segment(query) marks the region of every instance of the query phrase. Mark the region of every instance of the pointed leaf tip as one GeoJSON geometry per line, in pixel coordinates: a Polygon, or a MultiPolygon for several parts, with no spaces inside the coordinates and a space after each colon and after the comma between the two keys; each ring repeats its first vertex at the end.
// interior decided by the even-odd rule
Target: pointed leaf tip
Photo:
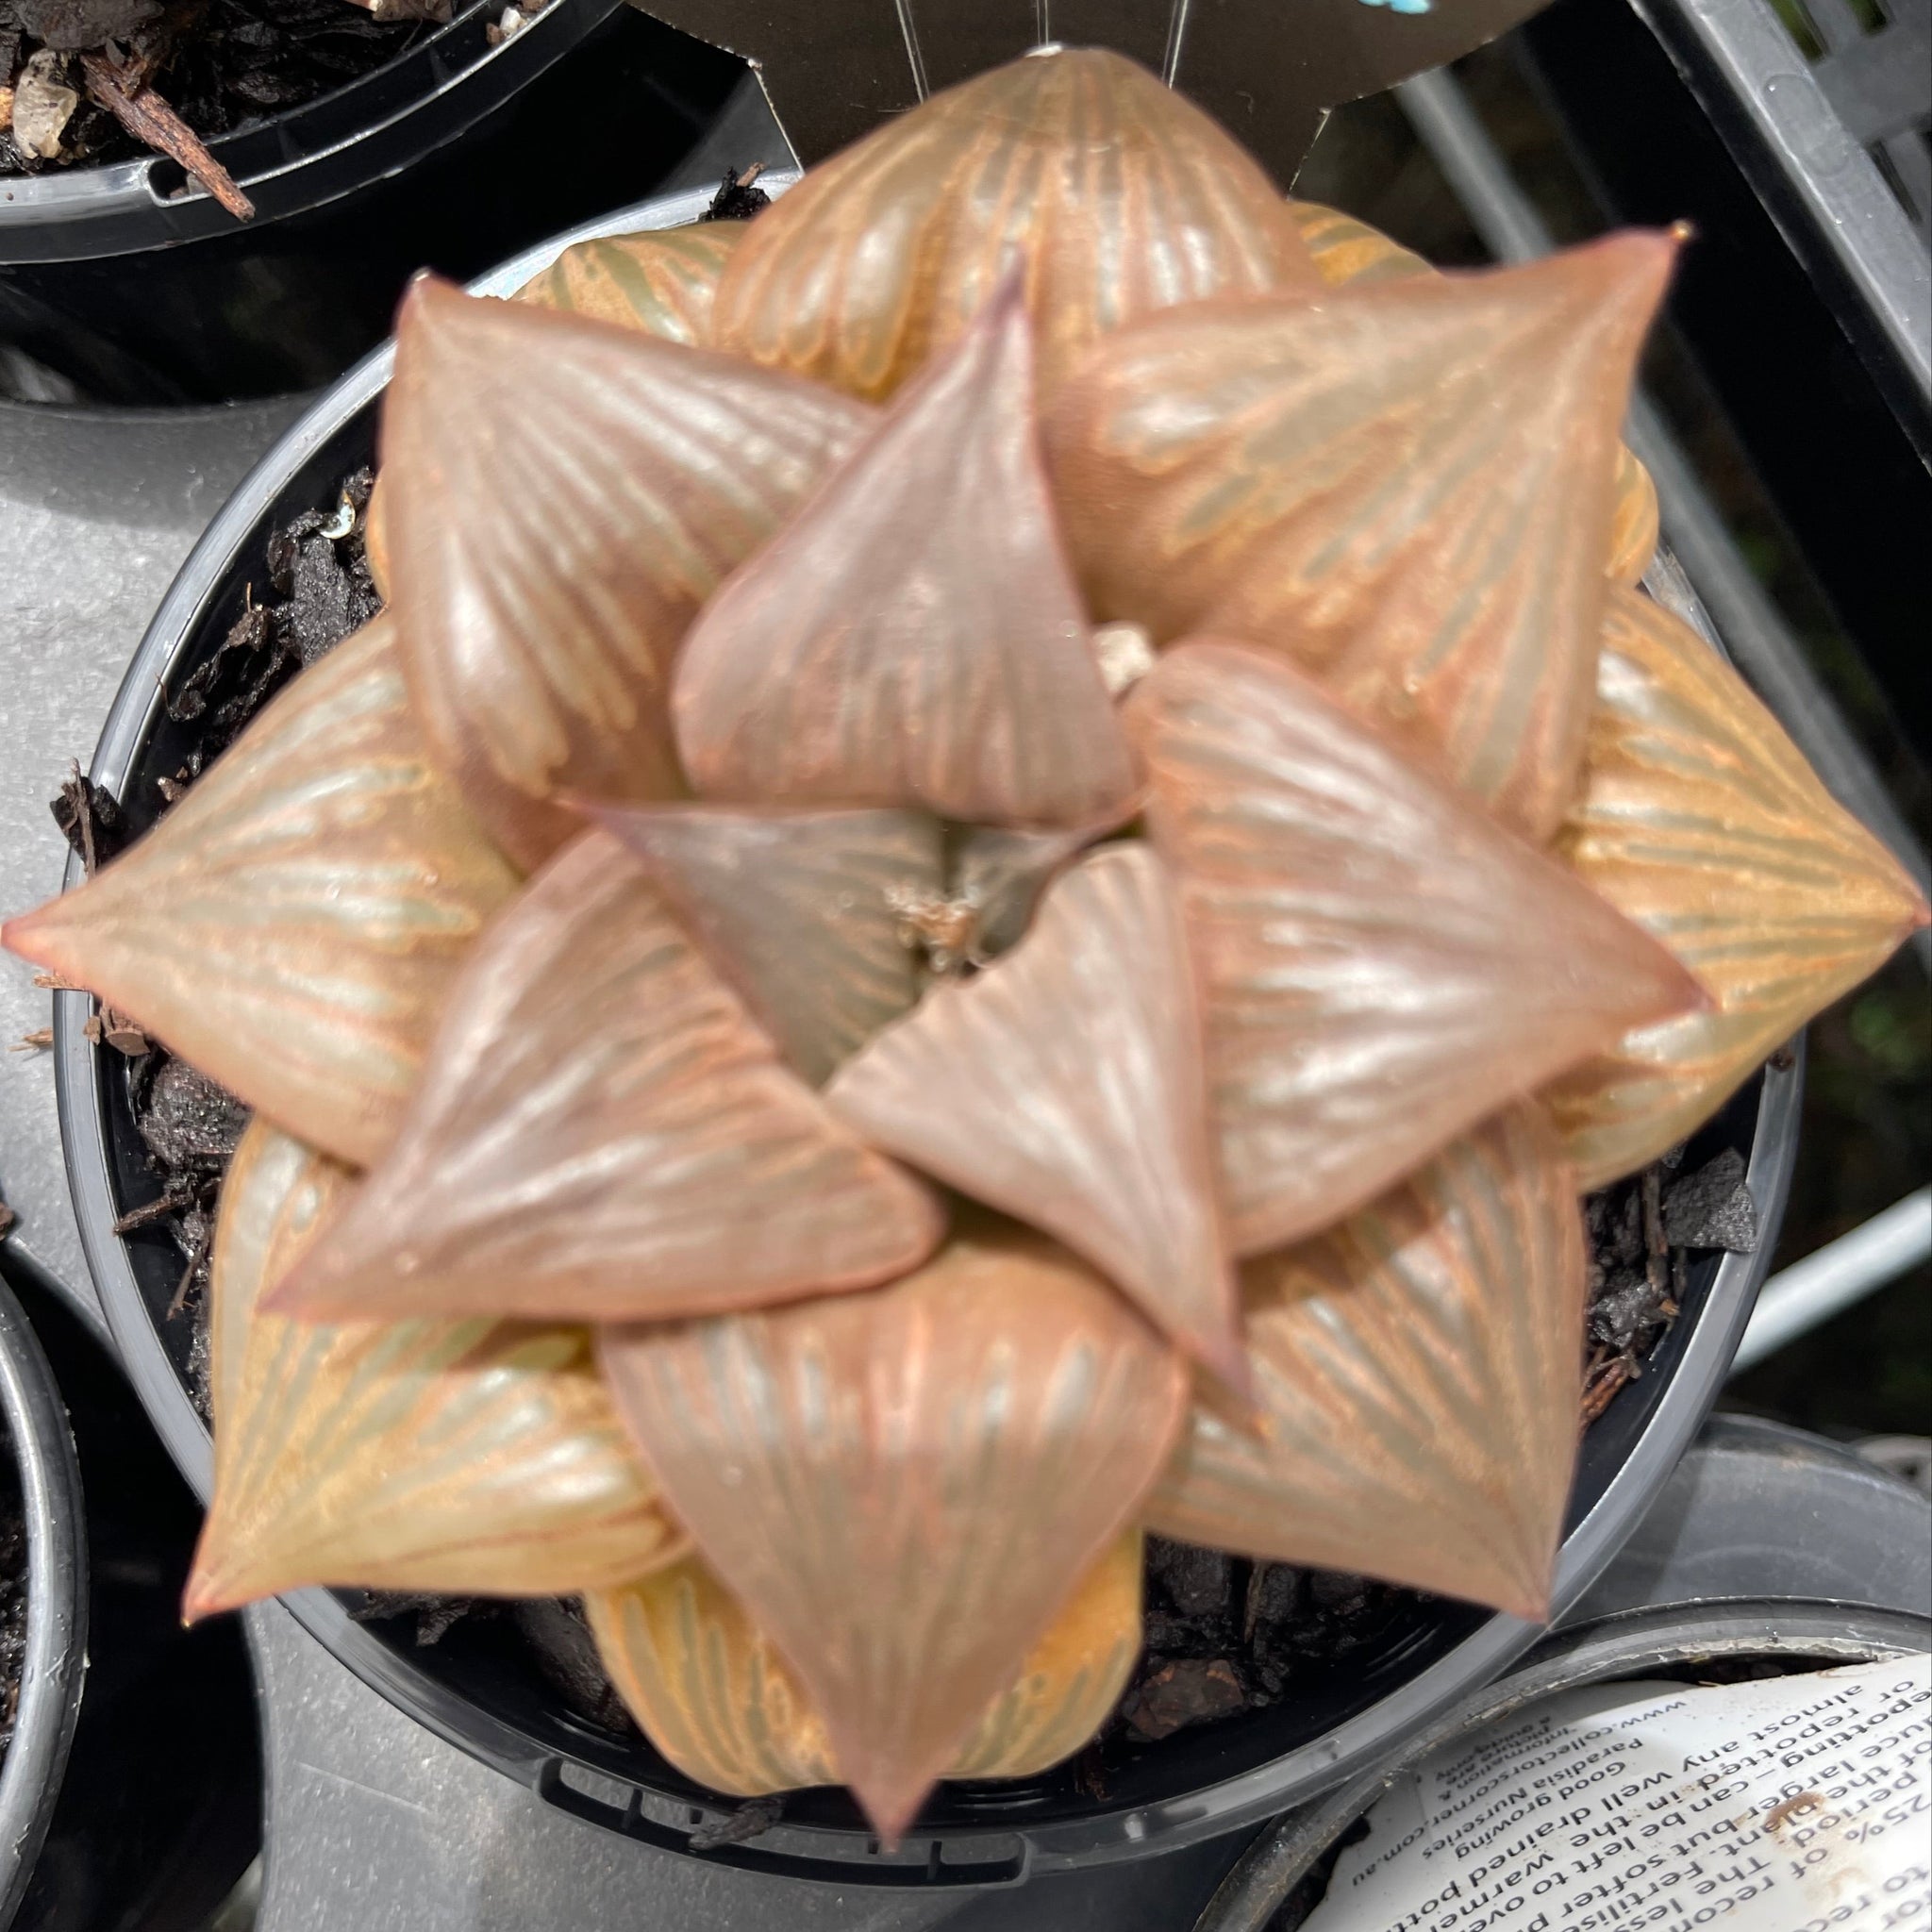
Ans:
{"type": "Polygon", "coordinates": [[[940,93],[811,171],[755,224],[725,272],[714,309],[715,341],[732,352],[816,377],[857,395],[882,399],[967,330],[990,291],[1017,258],[1040,344],[1043,386],[1049,387],[1104,333],[1154,310],[1220,295],[1249,296],[1317,281],[1292,217],[1261,167],[1210,117],[1132,61],[1103,48],[1018,59],[940,93]]]}
{"type": "Polygon", "coordinates": [[[1241,646],[1197,640],[1171,650],[1130,699],[1125,715],[1152,781],[1151,830],[1179,875],[1204,1001],[1210,1104],[1229,1235],[1237,1253],[1252,1253],[1307,1236],[1387,1187],[1458,1132],[1618,1038],[1637,1017],[1660,1018],[1702,1004],[1702,990],[1664,949],[1550,859],[1491,822],[1399,747],[1356,722],[1304,676],[1277,659],[1241,646]]]}
{"type": "Polygon", "coordinates": [[[906,1171],[863,1146],[790,1071],[616,841],[593,830],[558,856],[490,928],[455,988],[423,1082],[390,1157],[372,1174],[325,1245],[275,1291],[271,1307],[311,1318],[476,1314],[668,1319],[879,1282],[919,1265],[944,1231],[933,1193],[906,1171]]]}
{"type": "Polygon", "coordinates": [[[1667,238],[1626,235],[1520,268],[1356,287],[1321,300],[1217,304],[1156,319],[1101,343],[1054,402],[1045,439],[1070,550],[1097,618],[1132,617],[1162,640],[1208,631],[1276,651],[1305,666],[1359,713],[1439,748],[1455,780],[1539,843],[1554,830],[1573,796],[1590,706],[1612,523],[1614,466],[1634,359],[1675,245],[1667,238]]]}
{"type": "Polygon", "coordinates": [[[1707,1008],[1638,1027],[1545,1093],[1586,1187],[1598,1187],[1656,1158],[1708,1118],[1765,1059],[1822,1009],[1873,974],[1927,916],[1924,896],[1891,854],[1828,794],[1781,727],[1719,654],[1649,598],[1619,590],[1607,610],[1584,787],[1556,849],[1592,889],[1667,946],[1710,991],[1707,1008]]]}
{"type": "Polygon", "coordinates": [[[1507,1109],[1326,1235],[1257,1257],[1243,1268],[1248,1343],[1255,1369],[1258,1421],[1239,1428],[1198,1403],[1176,1456],[1146,1515],[1158,1532],[1266,1559],[1339,1569],[1489,1604],[1534,1621],[1544,1616],[1575,1455],[1586,1260],[1574,1176],[1541,1109],[1529,1104],[1507,1109]]]}
{"type": "Polygon", "coordinates": [[[1114,1291],[1063,1248],[1010,1224],[974,1223],[917,1273],[885,1289],[683,1326],[604,1328],[602,1356],[622,1412],[705,1558],[778,1647],[825,1720],[837,1762],[884,1837],[898,1834],[1108,1543],[1128,1524],[1167,1457],[1187,1395],[1185,1368],[1114,1291]]]}
{"type": "Polygon", "coordinates": [[[1014,949],[971,981],[939,988],[843,1068],[827,1090],[827,1103],[873,1141],[977,1198],[1050,1232],[1095,1263],[1184,1347],[1239,1387],[1244,1376],[1234,1280],[1220,1231],[1202,1061],[1201,1019],[1178,896],[1160,858],[1143,843],[1109,846],[1071,867],[1048,891],[1028,932],[1014,949]]]}
{"type": "Polygon", "coordinates": [[[225,1181],[214,1256],[210,1331],[216,1485],[182,1608],[189,1621],[304,1585],[539,1595],[612,1584],[675,1557],[684,1541],[625,1438],[593,1364],[586,1329],[480,1322],[395,1322],[319,1327],[260,1312],[260,1296],[316,1241],[355,1184],[349,1172],[258,1120],[245,1133],[225,1181]]]}
{"type": "Polygon", "coordinates": [[[525,304],[471,297],[426,277],[405,296],[382,430],[386,566],[416,703],[433,749],[508,852],[530,870],[579,829],[557,795],[566,791],[623,801],[681,796],[684,791],[665,707],[671,658],[692,617],[727,573],[767,540],[870,425],[872,411],[817,386],[693,347],[525,304]]]}
{"type": "Polygon", "coordinates": [[[891,810],[770,811],[714,807],[591,808],[591,813],[635,855],[805,1079],[815,1086],[917,999],[921,984],[917,959],[901,932],[907,906],[938,892],[942,883],[942,832],[939,822],[925,813],[891,810]]]}
{"type": "Polygon", "coordinates": [[[6,926],[7,945],[71,984],[89,988],[242,1100],[344,1160],[366,1164],[387,1145],[418,1073],[447,989],[488,916],[514,889],[514,876],[429,760],[411,712],[389,623],[381,618],[294,678],[153,829],[84,885],[6,926]]]}
{"type": "Polygon", "coordinates": [[[678,745],[698,792],[714,799],[924,808],[942,817],[1006,824],[1074,824],[1103,816],[1131,795],[1136,780],[1110,699],[1088,644],[1086,618],[1060,549],[1033,435],[1028,328],[1010,282],[957,346],[908,389],[879,429],[759,557],[734,576],[705,609],[680,652],[674,699],[678,745]]]}

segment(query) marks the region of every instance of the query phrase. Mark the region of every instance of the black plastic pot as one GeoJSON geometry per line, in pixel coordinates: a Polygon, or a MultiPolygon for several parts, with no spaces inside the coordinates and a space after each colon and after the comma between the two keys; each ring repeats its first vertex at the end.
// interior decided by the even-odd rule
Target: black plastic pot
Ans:
{"type": "Polygon", "coordinates": [[[25,1645],[13,1736],[0,1763],[0,1929],[11,1924],[31,1876],[58,1801],[80,1707],[87,1644],[87,1571],[80,1474],[65,1412],[45,1356],[12,1292],[0,1284],[0,1411],[26,1533],[27,1565],[25,1645]]]}
{"type": "Polygon", "coordinates": [[[142,404],[213,401],[317,388],[382,340],[407,276],[425,265],[465,278],[558,230],[651,191],[695,142],[745,75],[742,63],[615,0],[557,0],[493,49],[485,35],[501,8],[483,0],[402,55],[341,90],[209,145],[257,206],[254,220],[238,223],[165,158],[0,180],[0,334],[102,401],[142,404]]]}
{"type": "MultiPolygon", "coordinates": [[[[1037,1874],[1167,1851],[1257,1822],[1341,1780],[1495,1676],[1537,1639],[1538,1627],[1466,1605],[1422,1599],[1409,1624],[1276,1708],[1177,1735],[1121,1772],[1105,1800],[1081,1792],[1066,1770],[1025,1781],[944,1786],[899,1852],[884,1854],[841,1793],[819,1790],[788,1800],[784,1822],[754,1841],[706,1855],[722,1863],[848,1885],[1002,1885],[1037,1874]]],[[[505,1625],[467,1622],[425,1651],[353,1622],[335,1595],[311,1590],[288,1600],[306,1628],[366,1682],[435,1731],[577,1815],[675,1851],[721,1806],[641,1745],[628,1746],[579,1721],[543,1686],[505,1625]]],[[[1766,1071],[1699,1138],[1691,1161],[1731,1145],[1745,1154],[1763,1236],[1756,1257],[1708,1257],[1692,1269],[1681,1318],[1583,1444],[1556,1596],[1559,1608],[1576,1599],[1616,1551],[1671,1474],[1721,1386],[1771,1253],[1793,1160],[1801,1074],[1795,1053],[1766,1071]]],[[[275,448],[214,520],[157,613],[109,714],[92,771],[144,826],[159,800],[153,779],[175,770],[190,746],[188,729],[168,721],[159,697],[213,651],[240,612],[273,526],[333,497],[339,479],[368,458],[390,352],[383,350],[347,375],[275,448]]],[[[187,1393],[188,1334],[163,1318],[181,1263],[165,1237],[111,1233],[117,1215],[156,1193],[131,1108],[125,1062],[85,1040],[86,997],[62,993],[55,1004],[60,1119],[83,1243],[127,1371],[181,1470],[206,1494],[212,1466],[209,1441],[187,1393]]],[[[688,220],[703,197],[653,204],[596,226],[610,231],[688,220]]],[[[525,257],[478,287],[496,293],[519,284],[552,250],[525,257]]]]}

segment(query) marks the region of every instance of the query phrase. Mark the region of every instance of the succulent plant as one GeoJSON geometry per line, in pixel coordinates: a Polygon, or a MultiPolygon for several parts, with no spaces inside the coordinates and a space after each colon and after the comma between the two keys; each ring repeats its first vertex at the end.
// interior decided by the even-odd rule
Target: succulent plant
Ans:
{"type": "Polygon", "coordinates": [[[403,305],[371,541],[389,608],[278,698],[147,837],[81,888],[6,927],[9,947],[103,996],[257,1110],[225,1186],[211,1291],[217,1487],[187,1596],[192,1616],[303,1584],[581,1596],[611,1678],[658,1746],[696,1780],[739,1793],[842,1779],[890,1836],[944,1774],[1015,1775],[1064,1758],[1106,1719],[1137,1653],[1141,1528],[1543,1613],[1573,1468],[1585,1266],[1578,1192],[1656,1158],[1927,915],[1913,884],[1834,802],[1723,659],[1634,586],[1656,541],[1655,497],[1618,439],[1633,362],[1678,242],[1625,234],[1532,266],[1442,276],[1341,215],[1289,204],[1212,123],[1118,56],[1056,51],[969,81],[819,168],[752,224],[590,243],[508,304],[421,281],[403,305]]]}

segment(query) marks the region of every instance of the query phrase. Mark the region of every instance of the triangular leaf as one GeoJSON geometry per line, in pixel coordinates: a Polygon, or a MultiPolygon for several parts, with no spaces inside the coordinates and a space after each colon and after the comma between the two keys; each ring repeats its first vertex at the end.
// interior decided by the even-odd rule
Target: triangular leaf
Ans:
{"type": "Polygon", "coordinates": [[[382,429],[385,562],[416,702],[433,747],[508,853],[531,869],[579,828],[560,792],[637,802],[683,792],[665,708],[670,659],[694,614],[728,572],[765,541],[871,425],[871,411],[823,389],[698,349],[522,304],[478,299],[425,278],[405,297],[382,429]]]}
{"type": "Polygon", "coordinates": [[[1398,1188],[1317,1240],[1257,1258],[1242,1269],[1256,1413],[1238,1424],[1201,1405],[1146,1518],[1161,1533],[1272,1560],[1339,1569],[1488,1603],[1534,1620],[1544,1616],[1577,1437],[1585,1256],[1574,1179],[1541,1110],[1523,1105],[1496,1117],[1398,1188]]]}
{"type": "Polygon", "coordinates": [[[977,1198],[1053,1233],[1104,1271],[1186,1349],[1237,1379],[1241,1361],[1235,1285],[1219,1227],[1202,1058],[1201,1020],[1178,896],[1162,862],[1145,844],[1118,844],[1082,860],[1050,888],[1028,934],[1013,950],[971,981],[941,987],[843,1067],[827,1091],[827,1104],[873,1141],[977,1198]]]}
{"type": "Polygon", "coordinates": [[[1539,841],[1554,831],[1572,797],[1591,700],[1612,517],[1612,475],[1635,356],[1674,254],[1671,238],[1633,233],[1522,267],[1474,275],[1386,282],[1311,302],[1222,304],[1155,320],[1100,344],[1057,399],[1046,432],[1068,542],[1097,617],[1133,618],[1161,640],[1204,630],[1263,645],[1301,662],[1358,711],[1440,747],[1457,782],[1539,841]]]}
{"type": "Polygon", "coordinates": [[[1184,1368],[1122,1299],[1066,1251],[1024,1230],[993,1223],[957,1236],[925,1268],[887,1289],[702,1324],[601,1330],[604,1360],[622,1411],[703,1556],[779,1647],[825,1720],[835,1759],[883,1836],[896,1838],[1108,1543],[1129,1524],[1166,1458],[1187,1396],[1184,1368]]]}
{"type": "Polygon", "coordinates": [[[942,828],[929,814],[895,810],[758,811],[717,807],[601,808],[595,815],[634,854],[740,991],[797,1072],[817,1086],[885,1024],[913,1005],[921,987],[917,957],[901,930],[907,906],[940,890],[942,879],[942,828]]]}
{"type": "Polygon", "coordinates": [[[717,283],[735,246],[750,231],[742,222],[699,222],[683,227],[591,239],[565,249],[551,265],[517,291],[517,302],[569,312],[692,346],[706,342],[717,283]]]}
{"type": "MultiPolygon", "coordinates": [[[[685,1774],[717,1791],[746,1796],[841,1781],[824,1722],[778,1650],[699,1558],[692,1557],[622,1587],[587,1594],[586,1610],[604,1664],[630,1710],[660,1751],[685,1774]]],[[[1131,1532],[1118,1539],[1083,1579],[1070,1604],[1028,1653],[1018,1677],[993,1700],[947,1770],[947,1776],[984,1778],[1035,1775],[1079,1749],[1105,1722],[1130,1675],[1141,1643],[1141,1537],[1131,1532]]]]}
{"type": "Polygon", "coordinates": [[[446,1019],[395,1146],[339,1221],[330,1241],[275,1291],[275,1308],[311,1317],[485,1314],[605,1319],[681,1317],[886,1280],[919,1263],[933,1248],[944,1224],[929,1190],[856,1140],[789,1071],[619,843],[592,831],[558,857],[489,929],[450,994],[446,1019]]]}
{"type": "Polygon", "coordinates": [[[490,912],[514,891],[514,876],[429,761],[412,716],[388,624],[380,619],[295,678],[149,834],[84,886],[6,925],[0,939],[11,950],[101,997],[245,1102],[338,1158],[361,1165],[376,1158],[391,1138],[454,975],[490,912]]]}
{"type": "MultiPolygon", "coordinates": [[[[1289,208],[1324,279],[1332,286],[1363,285],[1439,274],[1429,262],[1368,225],[1318,203],[1290,201],[1289,208]]],[[[1606,572],[1614,581],[1635,585],[1654,558],[1658,538],[1658,502],[1649,472],[1625,445],[1619,445],[1616,460],[1612,529],[1606,572]]]]}
{"type": "Polygon", "coordinates": [[[1661,941],[1709,990],[1711,1008],[1637,1030],[1552,1088],[1546,1096],[1587,1188],[1641,1167],[1694,1130],[1763,1060],[1818,1012],[1872,974],[1927,916],[1924,899],[1891,855],[1828,795],[1782,728],[1713,649],[1648,598],[1619,591],[1607,616],[1583,795],[1560,836],[1557,850],[1594,890],[1661,941]]]}
{"type": "Polygon", "coordinates": [[[1058,538],[1035,442],[1026,319],[1010,282],[960,343],[906,391],[876,433],[756,560],[737,574],[705,609],[678,658],[674,702],[678,744],[694,786],[708,798],[924,807],[943,817],[1006,823],[1074,825],[1106,814],[1133,793],[1134,776],[1058,538]]]}
{"type": "Polygon", "coordinates": [[[1633,1022],[1695,1007],[1700,989],[1666,951],[1546,857],[1489,821],[1407,753],[1354,721],[1309,681],[1278,659],[1240,646],[1197,641],[1171,651],[1137,690],[1125,712],[1152,780],[1149,824],[1180,876],[1205,1004],[1210,1095],[1230,1236],[1238,1253],[1253,1253],[1310,1234],[1377,1193],[1457,1133],[1614,1040],[1633,1022]]]}
{"type": "Polygon", "coordinates": [[[1261,168],[1209,117],[1131,61],[1096,47],[1047,53],[1010,63],[941,93],[817,167],[755,223],[720,288],[713,328],[723,348],[816,377],[859,396],[882,398],[963,332],[1017,260],[1049,385],[1104,331],[1174,304],[1314,284],[1292,220],[1261,168]]]}
{"type": "Polygon", "coordinates": [[[351,1173],[258,1121],[246,1131],[224,1183],[213,1271],[211,1328],[216,1487],[185,1597],[191,1619],[297,1587],[312,1585],[537,1596],[609,1585],[675,1557],[684,1541],[625,1438],[592,1360],[589,1330],[472,1321],[312,1325],[258,1311],[258,1299],[310,1244],[355,1184],[351,1173]]]}

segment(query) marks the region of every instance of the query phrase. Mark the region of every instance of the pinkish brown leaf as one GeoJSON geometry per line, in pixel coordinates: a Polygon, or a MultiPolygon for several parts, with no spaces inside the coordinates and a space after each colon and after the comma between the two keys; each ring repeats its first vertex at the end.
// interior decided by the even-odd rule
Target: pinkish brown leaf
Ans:
{"type": "Polygon", "coordinates": [[[1132,618],[1162,640],[1210,631],[1277,651],[1311,671],[1358,713],[1440,747],[1457,782],[1539,842],[1554,831],[1573,795],[1591,697],[1618,441],[1636,354],[1676,246],[1670,237],[1630,233],[1527,266],[1474,275],[1385,282],[1316,300],[1222,304],[1151,321],[1100,344],[1058,398],[1047,425],[1048,448],[1070,548],[1097,617],[1132,618]]]}
{"type": "Polygon", "coordinates": [[[489,913],[514,891],[514,877],[429,760],[413,720],[388,623],[379,620],[296,678],[151,832],[83,887],[8,924],[0,940],[71,985],[85,986],[248,1104],[337,1157],[359,1165],[374,1159],[391,1141],[453,977],[489,913]]]}
{"type": "Polygon", "coordinates": [[[308,1318],[481,1314],[610,1319],[688,1316],[878,1282],[917,1265],[939,1241],[943,1222],[930,1192],[896,1165],[862,1146],[788,1070],[616,841],[592,831],[558,857],[490,928],[451,993],[448,1013],[397,1142],[320,1249],[273,1294],[272,1307],[308,1318]]]}
{"type": "Polygon", "coordinates": [[[1701,1124],[1760,1063],[1819,1011],[1870,975],[1928,915],[1924,898],[1891,855],[1829,796],[1781,727],[1717,653],[1648,598],[1619,591],[1608,609],[1583,795],[1560,836],[1557,850],[1594,890],[1661,941],[1710,991],[1710,1008],[1638,1029],[1561,1080],[1545,1094],[1587,1188],[1643,1166],[1701,1124]]]}
{"type": "Polygon", "coordinates": [[[962,342],[907,391],[882,426],[771,545],[718,592],[693,628],[679,658],[673,701],[678,744],[696,790],[715,799],[925,808],[943,817],[1011,824],[1078,824],[1107,814],[1133,793],[1132,765],[1088,641],[1087,622],[1058,543],[1034,439],[1026,317],[1010,282],[962,342]]]}
{"type": "Polygon", "coordinates": [[[670,659],[692,617],[728,572],[759,546],[871,425],[872,411],[818,387],[691,347],[526,305],[475,298],[425,278],[404,300],[382,430],[385,571],[407,653],[412,692],[433,747],[508,853],[531,869],[579,829],[560,792],[635,802],[683,794],[666,708],[670,659]]]}
{"type": "Polygon", "coordinates": [[[1235,1251],[1247,1254],[1304,1238],[1379,1192],[1455,1135],[1617,1038],[1630,1024],[1697,1006],[1699,987],[1665,950],[1543,855],[1494,824],[1407,752],[1354,721],[1307,679],[1278,659],[1238,645],[1198,641],[1174,649],[1136,691],[1125,714],[1153,782],[1149,824],[1180,876],[1206,1005],[1208,1075],[1225,1209],[1235,1251]]]}
{"type": "MultiPolygon", "coordinates": [[[[841,1781],[824,1724],[780,1653],[699,1557],[691,1557],[624,1586],[587,1593],[586,1611],[606,1670],[652,1741],[685,1774],[715,1790],[746,1796],[841,1781]]],[[[1030,1776],[1060,1761],[1090,1740],[1115,1705],[1140,1651],[1142,1538],[1132,1530],[1116,1541],[1082,1580],[1066,1608],[1029,1652],[1015,1681],[994,1698],[946,1771],[948,1776],[976,1778],[1030,1776]]]]}
{"type": "Polygon", "coordinates": [[[819,166],[755,223],[720,286],[713,324],[718,344],[756,361],[814,376],[857,395],[881,399],[963,333],[1017,261],[1048,385],[1099,335],[1153,310],[1220,294],[1247,295],[1316,282],[1291,217],[1261,168],[1208,116],[1122,56],[1095,47],[1021,58],[941,93],[819,166]]]}
{"type": "Polygon", "coordinates": [[[927,814],[896,810],[751,811],[716,806],[598,808],[596,816],[636,856],[803,1077],[816,1087],[885,1024],[912,1006],[921,988],[917,958],[900,932],[905,904],[940,889],[942,878],[942,827],[927,814]]]}
{"type": "Polygon", "coordinates": [[[825,1721],[835,1760],[883,1836],[895,1839],[1111,1541],[1128,1524],[1166,1459],[1187,1398],[1184,1368],[1124,1301],[1064,1249],[1021,1228],[992,1223],[960,1233],[922,1270],[887,1289],[677,1327],[605,1328],[602,1355],[623,1414],[706,1559],[779,1648],[825,1721]]]}
{"type": "Polygon", "coordinates": [[[1181,1447],[1147,1514],[1159,1532],[1269,1559],[1350,1571],[1487,1603],[1534,1620],[1544,1616],[1576,1443],[1585,1257],[1574,1182],[1545,1116],[1528,1104],[1500,1114],[1396,1189],[1317,1240],[1255,1258],[1242,1271],[1257,1417],[1244,1427],[1197,1405],[1181,1447]]]}
{"type": "Polygon", "coordinates": [[[1178,895],[1161,859],[1144,844],[1117,844],[1081,860],[1050,889],[1028,934],[1012,951],[971,981],[939,988],[841,1070],[827,1091],[828,1105],[873,1141],[981,1200],[1048,1230],[1104,1271],[1185,1349],[1238,1381],[1241,1363],[1234,1279],[1219,1229],[1202,1059],[1201,1020],[1178,895]]]}
{"type": "Polygon", "coordinates": [[[258,1121],[244,1135],[225,1180],[214,1259],[210,1336],[216,1478],[184,1606],[190,1619],[305,1585],[525,1595],[580,1591],[633,1577],[675,1557],[683,1541],[625,1436],[592,1360],[588,1329],[472,1321],[408,1321],[315,1326],[258,1311],[259,1298],[310,1245],[355,1184],[349,1172],[258,1121]]]}

